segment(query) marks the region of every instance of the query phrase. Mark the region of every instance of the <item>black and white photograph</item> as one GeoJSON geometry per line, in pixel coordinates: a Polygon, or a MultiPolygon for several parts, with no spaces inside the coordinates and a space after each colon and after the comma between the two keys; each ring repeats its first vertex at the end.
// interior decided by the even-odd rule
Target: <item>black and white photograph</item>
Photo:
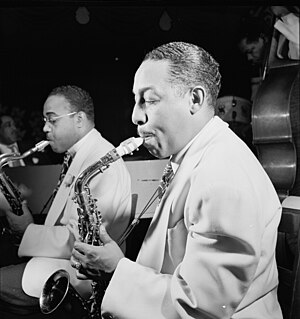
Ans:
{"type": "Polygon", "coordinates": [[[299,24],[300,6],[292,2],[277,6],[265,1],[217,1],[205,2],[173,0],[0,0],[0,319],[300,319],[300,167],[299,24]]]}

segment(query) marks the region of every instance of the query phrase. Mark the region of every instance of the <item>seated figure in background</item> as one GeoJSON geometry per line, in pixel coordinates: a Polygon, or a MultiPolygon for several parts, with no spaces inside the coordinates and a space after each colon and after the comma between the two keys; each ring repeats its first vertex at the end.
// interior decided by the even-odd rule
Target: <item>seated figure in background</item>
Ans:
{"type": "MultiPolygon", "coordinates": [[[[20,151],[18,143],[19,138],[17,129],[14,121],[12,117],[8,114],[0,114],[0,154],[13,153],[20,153],[20,151]]],[[[19,166],[25,166],[25,163],[23,159],[19,160],[17,160],[12,162],[8,162],[8,166],[12,167],[19,166]]]]}
{"type": "MultiPolygon", "coordinates": [[[[56,88],[50,93],[45,102],[43,111],[44,119],[44,131],[53,151],[59,153],[65,153],[65,163],[61,166],[64,170],[58,183],[53,201],[47,215],[44,225],[34,224],[32,215],[24,201],[22,205],[23,215],[17,216],[10,209],[5,212],[9,224],[13,232],[22,239],[17,252],[23,262],[12,265],[5,265],[6,260],[5,256],[1,255],[2,268],[0,268],[0,310],[10,312],[38,311],[39,307],[39,299],[45,282],[53,272],[59,269],[64,269],[69,272],[72,285],[85,297],[89,296],[91,289],[90,283],[82,281],[76,279],[76,272],[70,265],[70,258],[74,240],[74,236],[65,226],[71,222],[78,223],[77,205],[74,201],[74,183],[78,175],[115,147],[95,129],[94,116],[94,107],[92,99],[86,91],[78,87],[69,85],[56,88]]],[[[93,178],[89,185],[91,194],[97,200],[97,206],[102,215],[103,221],[112,237],[116,240],[124,231],[128,224],[131,211],[131,181],[129,173],[122,159],[112,164],[105,172],[97,175],[93,178]]],[[[11,250],[12,254],[17,248],[11,250]]]]}
{"type": "MultiPolygon", "coordinates": [[[[0,155],[13,153],[20,154],[22,146],[19,147],[20,144],[22,144],[19,140],[19,134],[12,116],[7,113],[0,113],[0,155]]],[[[31,159],[20,159],[13,161],[8,161],[6,166],[13,167],[24,166],[31,163],[31,159]]],[[[1,212],[9,208],[7,201],[5,199],[0,186],[0,217],[3,213],[1,212]]],[[[16,186],[22,194],[23,198],[30,196],[31,190],[24,184],[16,185],[16,186]]]]}

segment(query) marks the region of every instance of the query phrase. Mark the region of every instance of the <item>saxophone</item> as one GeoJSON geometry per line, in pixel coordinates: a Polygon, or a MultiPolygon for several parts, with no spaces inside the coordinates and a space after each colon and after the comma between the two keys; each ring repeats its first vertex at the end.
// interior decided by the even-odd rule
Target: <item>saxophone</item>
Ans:
{"type": "MultiPolygon", "coordinates": [[[[22,159],[38,151],[38,152],[43,151],[46,146],[50,143],[47,141],[42,141],[37,143],[34,147],[25,152],[21,155],[14,153],[8,153],[0,155],[0,190],[4,196],[11,208],[13,213],[19,216],[23,214],[22,207],[22,201],[23,199],[21,193],[11,180],[3,170],[3,167],[11,161],[18,160],[22,159]]],[[[4,238],[5,237],[10,241],[17,245],[19,244],[20,239],[8,226],[4,225],[0,225],[0,237],[4,238]]]]}
{"type": "MultiPolygon", "coordinates": [[[[78,216],[78,227],[80,240],[85,243],[98,246],[102,244],[100,238],[99,228],[102,223],[102,217],[97,208],[96,201],[92,196],[90,192],[89,183],[97,174],[102,173],[108,168],[110,164],[116,161],[125,155],[130,154],[140,146],[143,142],[143,138],[129,138],[123,142],[116,148],[109,152],[99,160],[86,169],[77,177],[74,188],[75,195],[73,200],[80,206],[77,208],[78,216]]],[[[41,312],[45,314],[51,313],[58,308],[62,302],[68,295],[79,301],[82,311],[87,318],[101,318],[100,309],[102,299],[109,282],[106,276],[101,276],[100,281],[92,281],[92,294],[90,298],[86,300],[81,297],[69,283],[69,274],[65,270],[61,269],[55,272],[49,277],[44,286],[40,299],[40,304],[41,312]]],[[[121,246],[123,239],[117,243],[121,246]]]]}
{"type": "Polygon", "coordinates": [[[11,161],[20,160],[25,158],[29,156],[38,151],[38,152],[43,151],[45,147],[49,145],[49,141],[42,141],[37,143],[34,147],[25,152],[21,155],[15,153],[5,154],[0,155],[0,190],[3,194],[12,209],[13,213],[17,215],[23,215],[22,208],[22,200],[21,193],[16,187],[11,180],[5,173],[2,168],[11,161]]]}

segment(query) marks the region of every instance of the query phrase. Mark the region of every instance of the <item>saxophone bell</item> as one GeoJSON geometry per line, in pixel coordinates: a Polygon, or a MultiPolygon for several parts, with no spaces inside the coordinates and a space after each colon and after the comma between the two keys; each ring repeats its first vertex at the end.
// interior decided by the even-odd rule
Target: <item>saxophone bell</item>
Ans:
{"type": "Polygon", "coordinates": [[[40,309],[42,313],[47,315],[52,313],[58,309],[65,310],[72,315],[72,318],[76,319],[80,319],[89,318],[89,309],[85,306],[85,301],[73,287],[70,283],[70,277],[68,272],[63,269],[60,269],[53,273],[47,280],[43,288],[43,290],[39,300],[40,309]]]}
{"type": "Polygon", "coordinates": [[[64,299],[68,291],[69,287],[69,275],[67,271],[62,269],[55,272],[49,277],[44,286],[41,296],[39,300],[41,312],[45,314],[49,314],[56,310],[61,303],[64,299]]]}

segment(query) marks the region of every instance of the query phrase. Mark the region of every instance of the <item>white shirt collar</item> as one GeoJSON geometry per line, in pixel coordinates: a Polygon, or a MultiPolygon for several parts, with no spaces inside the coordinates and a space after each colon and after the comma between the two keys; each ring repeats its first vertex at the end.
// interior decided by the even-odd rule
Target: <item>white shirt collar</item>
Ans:
{"type": "Polygon", "coordinates": [[[68,149],[68,151],[71,155],[74,159],[74,157],[79,149],[86,143],[88,143],[88,140],[91,134],[92,135],[96,130],[97,129],[93,128],[83,137],[72,146],[68,149]]]}
{"type": "Polygon", "coordinates": [[[181,163],[186,152],[202,132],[205,126],[206,127],[213,121],[215,117],[212,117],[201,130],[185,145],[183,149],[178,152],[177,154],[171,155],[170,160],[174,174],[177,170],[180,164],[181,163]]]}

